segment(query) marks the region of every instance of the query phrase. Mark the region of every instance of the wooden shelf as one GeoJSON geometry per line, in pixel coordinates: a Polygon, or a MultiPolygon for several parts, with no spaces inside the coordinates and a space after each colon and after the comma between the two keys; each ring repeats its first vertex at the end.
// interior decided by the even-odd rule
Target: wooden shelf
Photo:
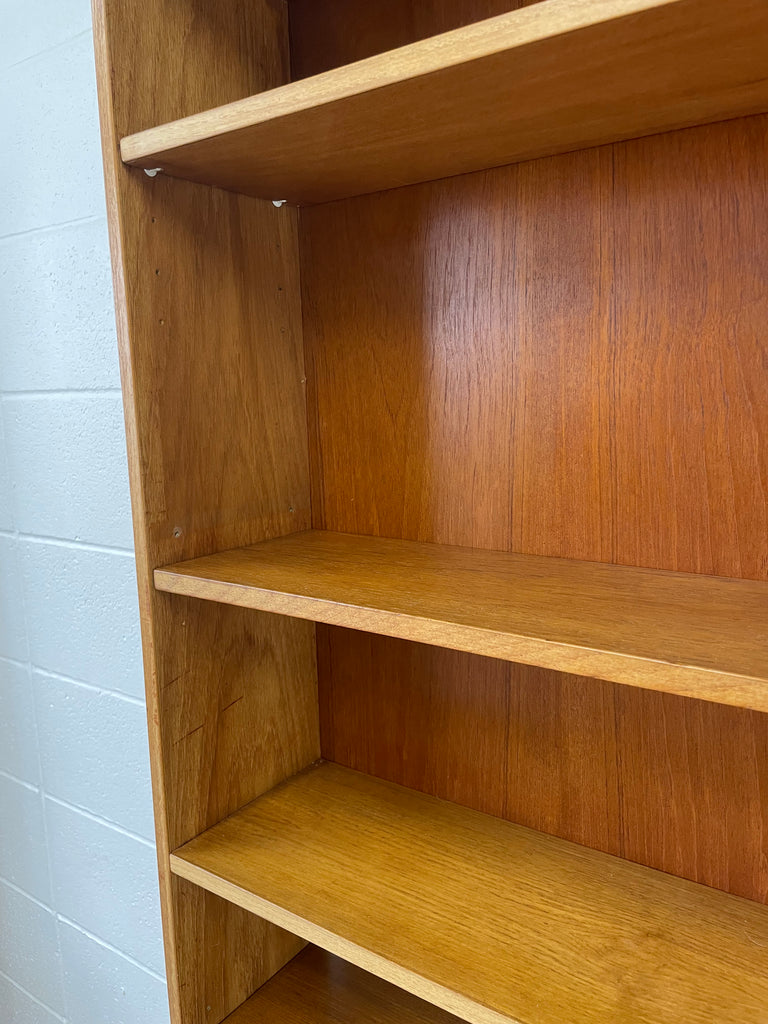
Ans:
{"type": "Polygon", "coordinates": [[[309,946],[293,959],[226,1020],[226,1024],[460,1024],[454,1016],[315,946],[309,946]]]}
{"type": "Polygon", "coordinates": [[[473,653],[764,711],[768,709],[768,584],[611,565],[314,531],[304,532],[155,570],[155,587],[168,592],[299,617],[473,653]]]}
{"type": "Polygon", "coordinates": [[[303,202],[320,202],[404,185],[768,109],[768,79],[765,60],[768,5],[759,0],[549,0],[124,138],[120,149],[123,161],[143,168],[162,167],[168,174],[266,198],[303,202]]]}
{"type": "Polygon", "coordinates": [[[680,1024],[756,1024],[764,1019],[768,998],[768,911],[764,906],[603,854],[334,765],[325,763],[291,779],[181,848],[171,858],[174,873],[307,939],[377,975],[475,1024],[519,1021],[528,1024],[656,1024],[668,1020],[680,1024]]]}

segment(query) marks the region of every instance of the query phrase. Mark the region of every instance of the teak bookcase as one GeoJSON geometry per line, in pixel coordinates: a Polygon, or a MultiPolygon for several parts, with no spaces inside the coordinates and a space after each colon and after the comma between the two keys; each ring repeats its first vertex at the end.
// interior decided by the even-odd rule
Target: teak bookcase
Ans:
{"type": "Polygon", "coordinates": [[[133,499],[169,992],[174,1024],[619,1024],[768,1024],[768,114],[768,4],[759,0],[282,0],[95,0],[96,52],[133,499]]]}

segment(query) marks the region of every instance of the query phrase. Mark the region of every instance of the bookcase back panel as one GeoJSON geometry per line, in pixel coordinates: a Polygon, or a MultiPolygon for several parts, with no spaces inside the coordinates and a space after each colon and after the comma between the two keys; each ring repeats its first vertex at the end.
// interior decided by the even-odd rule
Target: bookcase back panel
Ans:
{"type": "MultiPolygon", "coordinates": [[[[763,580],[768,578],[768,176],[765,164],[768,119],[762,115],[301,210],[302,280],[308,373],[314,527],[763,580]]],[[[323,629],[319,651],[324,755],[405,782],[421,771],[426,788],[603,849],[758,899],[768,894],[760,835],[768,817],[765,780],[756,768],[768,745],[766,717],[518,667],[493,669],[476,659],[323,629]],[[478,723],[479,765],[498,760],[499,718],[511,746],[494,783],[450,767],[466,754],[466,718],[478,723]],[[399,675],[426,686],[430,710],[420,717],[399,675]],[[364,682],[372,671],[388,682],[389,699],[364,682]],[[385,713],[389,722],[389,761],[377,739],[385,713]],[[488,682],[495,672],[508,673],[505,699],[488,682]]]]}
{"type": "Polygon", "coordinates": [[[764,845],[768,775],[768,715],[454,652],[333,627],[318,626],[322,747],[329,760],[598,849],[749,898],[768,901],[768,873],[764,845]]]}
{"type": "Polygon", "coordinates": [[[309,76],[414,42],[418,40],[530,5],[541,0],[375,0],[364,3],[353,0],[289,0],[289,11],[291,42],[291,71],[293,80],[309,76]]]}
{"type": "Polygon", "coordinates": [[[301,210],[305,341],[311,374],[315,527],[754,579],[768,579],[768,223],[767,118],[761,115],[301,210]]]}

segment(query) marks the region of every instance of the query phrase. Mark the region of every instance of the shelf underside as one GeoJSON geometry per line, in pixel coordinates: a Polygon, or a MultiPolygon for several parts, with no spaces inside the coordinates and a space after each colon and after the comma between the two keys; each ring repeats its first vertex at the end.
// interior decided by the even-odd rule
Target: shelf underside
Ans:
{"type": "Polygon", "coordinates": [[[594,563],[316,531],[308,531],[155,570],[155,587],[168,592],[288,615],[502,659],[768,712],[768,584],[594,563]]]}
{"type": "Polygon", "coordinates": [[[208,111],[126,137],[120,146],[124,162],[145,168],[162,167],[168,174],[270,199],[320,202],[478,170],[536,157],[768,110],[767,38],[768,5],[759,0],[548,0],[208,111]]]}
{"type": "Polygon", "coordinates": [[[454,1016],[317,947],[309,946],[291,961],[226,1020],[226,1024],[461,1024],[454,1016]]]}
{"type": "Polygon", "coordinates": [[[323,764],[295,777],[182,847],[171,859],[174,873],[475,1024],[521,1021],[525,1024],[660,1024],[759,1024],[768,1007],[768,911],[764,906],[603,854],[334,765],[323,764]]]}

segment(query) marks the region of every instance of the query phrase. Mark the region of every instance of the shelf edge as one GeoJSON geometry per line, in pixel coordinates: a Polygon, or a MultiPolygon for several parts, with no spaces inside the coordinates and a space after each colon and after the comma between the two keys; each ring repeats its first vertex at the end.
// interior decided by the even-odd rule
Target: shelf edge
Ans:
{"type": "Polygon", "coordinates": [[[121,160],[130,165],[148,167],[160,156],[184,147],[332,104],[479,60],[569,34],[683,2],[679,0],[592,0],[588,6],[572,0],[551,0],[547,5],[534,4],[421,40],[288,84],[126,136],[120,142],[121,160]]]}
{"type": "Polygon", "coordinates": [[[170,856],[171,871],[176,875],[314,944],[368,972],[472,1024],[525,1024],[518,1019],[506,1016],[405,968],[256,895],[188,861],[176,852],[170,856]]]}
{"type": "Polygon", "coordinates": [[[160,568],[154,574],[156,589],[169,593],[313,621],[537,667],[673,694],[756,711],[768,712],[768,691],[762,701],[752,692],[767,681],[761,679],[697,666],[651,659],[643,656],[579,646],[520,634],[505,633],[450,621],[451,643],[442,637],[445,621],[356,605],[342,604],[324,599],[260,589],[252,586],[196,578],[160,568]],[[724,699],[721,692],[725,685],[744,690],[743,697],[724,699]]]}

